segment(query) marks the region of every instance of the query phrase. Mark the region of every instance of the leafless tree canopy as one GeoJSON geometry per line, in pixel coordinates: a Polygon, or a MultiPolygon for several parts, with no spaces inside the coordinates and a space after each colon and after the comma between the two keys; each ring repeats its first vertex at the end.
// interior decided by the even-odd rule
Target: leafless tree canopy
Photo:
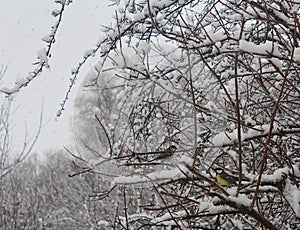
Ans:
{"type": "Polygon", "coordinates": [[[95,91],[99,101],[95,105],[94,124],[102,144],[102,150],[86,149],[95,154],[96,162],[91,168],[90,162],[84,163],[84,157],[76,159],[86,167],[73,175],[89,171],[100,172],[102,164],[107,163],[125,169],[120,177],[115,175],[112,184],[122,191],[124,197],[123,208],[118,207],[114,226],[140,228],[170,226],[185,229],[193,228],[214,229],[219,227],[229,229],[252,229],[263,226],[272,229],[283,229],[288,226],[299,223],[300,212],[299,197],[299,135],[300,131],[299,68],[300,38],[299,3],[294,1],[125,1],[125,6],[115,13],[115,24],[107,28],[107,34],[93,51],[103,57],[95,67],[94,74],[85,87],[95,91]],[[131,204],[125,187],[134,185],[137,190],[147,185],[151,187],[142,198],[143,210],[130,211],[131,204]],[[173,144],[178,146],[174,161],[167,165],[149,161],[154,155],[173,144]],[[216,183],[214,169],[220,167],[237,178],[237,186],[228,188],[216,183]],[[115,95],[109,107],[101,103],[108,99],[102,96],[108,91],[115,95]],[[109,108],[115,117],[105,114],[109,108]]]}

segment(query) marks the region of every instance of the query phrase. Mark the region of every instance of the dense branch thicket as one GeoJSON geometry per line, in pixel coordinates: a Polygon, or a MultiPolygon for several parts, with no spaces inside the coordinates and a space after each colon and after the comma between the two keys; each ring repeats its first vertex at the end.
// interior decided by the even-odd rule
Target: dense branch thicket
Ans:
{"type": "Polygon", "coordinates": [[[138,228],[172,226],[185,229],[192,228],[210,229],[220,227],[228,229],[252,229],[262,226],[272,229],[280,229],[299,223],[300,211],[299,205],[300,151],[299,139],[300,127],[299,72],[300,50],[299,46],[300,36],[299,3],[295,1],[149,1],[124,1],[125,6],[116,13],[116,24],[107,30],[107,35],[93,52],[100,52],[102,59],[95,67],[94,74],[86,85],[98,98],[94,113],[89,117],[96,121],[89,126],[95,126],[102,146],[100,151],[87,148],[89,152],[95,153],[96,162],[92,167],[82,158],[76,157],[88,170],[110,174],[108,170],[103,169],[107,162],[122,169],[123,176],[114,176],[112,185],[133,186],[137,188],[152,187],[136,202],[144,202],[142,210],[130,212],[129,203],[124,189],[123,211],[118,205],[119,215],[111,225],[126,228],[138,228]],[[178,146],[175,158],[169,165],[149,161],[156,152],[173,144],[178,146]],[[230,188],[224,187],[215,182],[213,168],[222,167],[237,178],[237,185],[230,188]],[[105,91],[113,95],[111,103],[103,105],[105,91]],[[107,114],[107,110],[112,111],[112,117],[107,114]]]}

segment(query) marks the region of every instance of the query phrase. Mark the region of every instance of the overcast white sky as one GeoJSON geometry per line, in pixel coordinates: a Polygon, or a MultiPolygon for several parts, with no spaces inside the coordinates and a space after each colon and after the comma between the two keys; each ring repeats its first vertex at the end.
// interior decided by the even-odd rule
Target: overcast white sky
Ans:
{"type": "MultiPolygon", "coordinates": [[[[107,25],[111,22],[114,9],[108,6],[111,2],[107,0],[75,0],[72,4],[66,8],[61,26],[55,43],[50,61],[50,70],[46,70],[39,78],[34,80],[31,84],[16,95],[15,111],[12,117],[13,133],[13,142],[16,151],[23,143],[25,124],[27,127],[29,136],[33,137],[37,129],[40,114],[42,107],[42,103],[44,100],[44,108],[43,129],[37,144],[34,150],[37,151],[68,145],[70,119],[72,112],[72,101],[70,100],[67,105],[67,110],[58,121],[55,121],[55,117],[69,84],[70,73],[72,68],[81,60],[84,52],[93,47],[101,33],[101,25],[107,25]]],[[[0,43],[0,65],[8,65],[8,70],[5,76],[5,86],[12,85],[17,77],[25,77],[35,68],[31,65],[36,59],[38,50],[47,46],[40,39],[49,33],[51,25],[56,21],[51,15],[51,11],[60,7],[51,0],[9,0],[11,1],[0,1],[0,26],[1,30],[0,43]]],[[[88,71],[86,67],[81,74],[77,86],[88,71]]],[[[72,94],[72,100],[76,95],[75,89],[72,94]]],[[[91,67],[95,60],[87,65],[91,67]]]]}

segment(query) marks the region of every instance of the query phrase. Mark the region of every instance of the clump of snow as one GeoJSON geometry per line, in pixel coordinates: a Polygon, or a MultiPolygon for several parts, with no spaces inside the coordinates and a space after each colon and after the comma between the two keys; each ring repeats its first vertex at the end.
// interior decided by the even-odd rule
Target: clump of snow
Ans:
{"type": "Polygon", "coordinates": [[[300,164],[299,159],[296,159],[296,165],[293,166],[295,176],[300,177],[300,164]]]}
{"type": "Polygon", "coordinates": [[[298,63],[300,63],[300,47],[296,47],[298,48],[295,48],[294,55],[294,60],[298,63]]]}
{"type": "Polygon", "coordinates": [[[218,134],[213,138],[213,140],[212,141],[215,146],[218,146],[229,145],[234,143],[232,139],[231,140],[227,132],[222,132],[218,134]]]}
{"type": "Polygon", "coordinates": [[[156,118],[161,119],[163,118],[163,115],[161,113],[157,113],[156,116],[156,118]]]}
{"type": "Polygon", "coordinates": [[[26,83],[27,82],[29,81],[25,79],[26,78],[20,77],[18,78],[17,79],[15,83],[17,85],[22,85],[26,83]]]}
{"type": "Polygon", "coordinates": [[[65,4],[65,0],[55,0],[55,4],[56,3],[64,5],[65,4]]]}
{"type": "Polygon", "coordinates": [[[227,188],[226,191],[229,195],[230,196],[235,196],[236,194],[237,187],[229,187],[231,188],[227,188]]]}
{"type": "Polygon", "coordinates": [[[51,34],[49,34],[43,37],[42,38],[41,40],[47,43],[50,43],[53,38],[53,35],[51,34]]]}
{"type": "MultiPolygon", "coordinates": [[[[127,66],[132,67],[141,67],[145,66],[143,64],[142,57],[141,59],[140,55],[136,54],[132,54],[134,55],[131,55],[129,59],[126,61],[128,61],[127,66]]],[[[144,69],[139,69],[142,70],[144,69]]]]}
{"type": "Polygon", "coordinates": [[[298,11],[300,10],[300,6],[299,2],[300,4],[299,0],[297,5],[297,1],[295,1],[295,5],[294,3],[291,9],[291,13],[300,13],[298,11]]]}
{"type": "MultiPolygon", "coordinates": [[[[219,133],[214,137],[212,143],[216,146],[232,145],[238,142],[238,129],[235,129],[231,132],[224,131],[219,133]]],[[[270,127],[269,123],[264,125],[260,125],[254,126],[245,132],[241,129],[241,141],[252,138],[258,135],[265,135],[269,133],[270,131],[270,127]]],[[[279,133],[281,129],[278,125],[274,124],[273,126],[272,133],[279,133]]],[[[254,122],[248,119],[249,122],[253,123],[254,122]]]]}
{"type": "Polygon", "coordinates": [[[208,200],[200,201],[200,205],[198,206],[199,212],[202,212],[209,208],[212,204],[211,199],[206,199],[208,200]]]}
{"type": "Polygon", "coordinates": [[[253,126],[257,123],[249,116],[245,115],[245,123],[249,125],[253,126]]]}
{"type": "Polygon", "coordinates": [[[288,180],[287,181],[287,182],[284,189],[284,193],[283,191],[285,197],[293,209],[296,215],[296,216],[300,218],[300,192],[299,188],[298,188],[288,180]]]}
{"type": "Polygon", "coordinates": [[[126,66],[126,60],[130,60],[129,59],[126,55],[122,56],[124,55],[117,55],[117,54],[112,58],[113,60],[113,64],[117,66],[122,69],[123,68],[127,67],[126,66]]]}
{"type": "Polygon", "coordinates": [[[97,226],[101,226],[108,227],[110,226],[110,223],[106,221],[102,220],[100,220],[99,222],[98,220],[97,226]]]}
{"type": "Polygon", "coordinates": [[[31,73],[27,76],[26,75],[26,79],[29,80],[29,81],[33,79],[34,75],[35,74],[31,73]]]}
{"type": "Polygon", "coordinates": [[[136,49],[138,53],[138,54],[142,54],[144,55],[150,52],[151,49],[151,45],[147,42],[143,40],[139,41],[136,49]]]}
{"type": "Polygon", "coordinates": [[[240,204],[247,207],[250,207],[252,200],[248,198],[245,194],[239,194],[238,197],[232,196],[228,196],[228,198],[227,199],[232,202],[236,203],[238,205],[240,204]]]}
{"type": "Polygon", "coordinates": [[[8,94],[10,94],[14,92],[14,89],[6,87],[2,87],[0,90],[2,92],[8,94]]]}
{"type": "Polygon", "coordinates": [[[183,166],[177,165],[179,167],[174,169],[166,170],[162,170],[150,173],[146,175],[137,175],[125,176],[121,176],[117,177],[113,180],[112,185],[119,184],[133,184],[146,183],[152,181],[157,181],[166,180],[184,177],[189,173],[189,170],[183,166]]]}
{"type": "Polygon", "coordinates": [[[54,17],[56,17],[62,12],[58,10],[53,10],[51,13],[51,15],[54,17]]]}
{"type": "MultiPolygon", "coordinates": [[[[109,46],[108,44],[104,43],[102,44],[101,45],[101,49],[100,47],[101,53],[103,53],[108,52],[110,47],[109,46]]],[[[99,42],[100,44],[100,39],[99,42]]],[[[98,45],[100,45],[99,43],[98,45]]]]}
{"type": "Polygon", "coordinates": [[[283,66],[282,61],[277,58],[271,58],[270,61],[277,67],[281,70],[283,66]]]}
{"type": "Polygon", "coordinates": [[[73,75],[78,73],[78,68],[73,68],[71,71],[72,76],[73,75]]]}
{"type": "Polygon", "coordinates": [[[268,41],[265,43],[258,45],[251,42],[249,42],[245,40],[240,40],[239,43],[239,48],[241,51],[251,53],[265,55],[270,56],[268,55],[272,54],[276,56],[281,56],[281,55],[278,49],[277,45],[270,41],[268,41]]]}
{"type": "Polygon", "coordinates": [[[40,64],[44,64],[47,68],[49,68],[48,59],[47,52],[46,48],[44,48],[38,51],[38,56],[39,62],[40,64]]]}
{"type": "Polygon", "coordinates": [[[262,175],[262,182],[271,182],[275,183],[280,181],[285,174],[288,174],[289,168],[287,167],[283,167],[285,168],[280,168],[274,171],[273,174],[267,175],[262,175]]]}
{"type": "Polygon", "coordinates": [[[216,105],[213,101],[209,101],[206,105],[207,108],[210,109],[214,110],[218,110],[217,106],[216,105]]]}
{"type": "MultiPolygon", "coordinates": [[[[164,214],[163,215],[152,219],[151,222],[152,223],[159,223],[160,225],[169,226],[174,225],[174,219],[180,218],[181,217],[185,217],[187,215],[186,211],[178,211],[176,212],[172,212],[172,214],[168,212],[164,214]]],[[[181,224],[183,223],[179,223],[180,229],[183,229],[184,227],[185,226],[181,224]]]]}
{"type": "Polygon", "coordinates": [[[90,50],[86,50],[84,53],[84,58],[86,58],[93,55],[94,54],[94,50],[92,49],[88,49],[90,50]]]}
{"type": "Polygon", "coordinates": [[[236,220],[232,218],[231,221],[235,226],[236,228],[240,229],[244,229],[244,225],[243,224],[240,220],[236,220]]]}
{"type": "Polygon", "coordinates": [[[294,202],[293,201],[294,207],[294,209],[296,216],[300,218],[300,190],[296,189],[295,188],[291,194],[293,198],[292,198],[294,202]]]}

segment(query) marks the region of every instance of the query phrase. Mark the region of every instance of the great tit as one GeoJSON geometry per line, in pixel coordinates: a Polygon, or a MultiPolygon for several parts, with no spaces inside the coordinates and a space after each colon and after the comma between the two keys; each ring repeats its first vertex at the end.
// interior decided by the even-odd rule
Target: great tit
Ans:
{"type": "Polygon", "coordinates": [[[177,149],[178,148],[174,145],[171,145],[171,146],[167,148],[167,149],[163,151],[155,158],[151,160],[150,161],[150,162],[158,160],[170,160],[173,156],[175,152],[177,149]]]}
{"type": "Polygon", "coordinates": [[[216,174],[216,178],[219,184],[223,185],[224,186],[237,185],[236,181],[233,177],[228,174],[221,168],[216,168],[215,170],[216,174]]]}

